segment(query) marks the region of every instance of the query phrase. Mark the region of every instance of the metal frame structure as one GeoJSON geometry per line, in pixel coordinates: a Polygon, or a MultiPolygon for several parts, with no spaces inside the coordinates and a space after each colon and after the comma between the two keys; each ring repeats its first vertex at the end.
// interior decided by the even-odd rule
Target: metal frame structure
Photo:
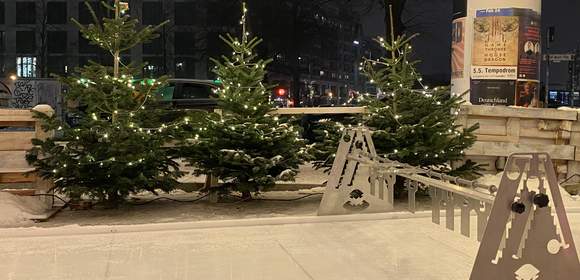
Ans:
{"type": "Polygon", "coordinates": [[[476,217],[477,240],[481,242],[470,280],[496,279],[537,280],[550,279],[573,280],[580,276],[580,265],[551,158],[545,153],[513,154],[509,158],[499,187],[462,179],[431,170],[407,165],[378,156],[375,150],[370,131],[363,127],[346,129],[342,137],[319,210],[318,215],[382,212],[393,210],[394,201],[394,187],[398,177],[403,178],[408,191],[409,211],[415,212],[415,195],[420,188],[428,190],[431,198],[432,222],[442,224],[441,213],[444,212],[445,225],[448,230],[455,230],[455,214],[458,207],[460,214],[459,225],[461,234],[470,237],[472,231],[471,218],[476,217]]]}

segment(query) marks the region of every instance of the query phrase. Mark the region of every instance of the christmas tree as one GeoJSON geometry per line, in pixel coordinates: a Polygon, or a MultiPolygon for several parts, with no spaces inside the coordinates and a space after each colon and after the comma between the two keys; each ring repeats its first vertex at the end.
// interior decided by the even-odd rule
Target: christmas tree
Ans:
{"type": "Polygon", "coordinates": [[[166,191],[173,189],[180,174],[177,163],[170,158],[167,151],[163,146],[167,143],[166,127],[151,129],[143,129],[141,116],[150,114],[144,109],[152,97],[152,93],[162,84],[164,79],[149,79],[145,80],[135,78],[142,69],[141,65],[126,65],[121,62],[121,54],[142,43],[148,42],[157,36],[154,32],[161,26],[137,28],[138,22],[127,14],[128,4],[117,0],[112,5],[101,3],[114,17],[99,20],[89,4],[85,3],[93,15],[94,24],[82,25],[73,19],[79,27],[83,37],[110,54],[112,67],[93,62],[77,71],[74,76],[59,79],[67,85],[68,90],[65,95],[65,100],[77,102],[86,108],[78,126],[72,127],[56,119],[38,115],[46,121],[44,129],[55,130],[60,137],[44,141],[34,140],[36,147],[29,152],[28,157],[29,162],[39,169],[41,176],[45,179],[53,181],[55,190],[77,198],[84,195],[105,202],[111,206],[115,206],[122,202],[127,195],[144,190],[154,192],[159,189],[166,191]]]}
{"type": "Polygon", "coordinates": [[[183,153],[198,174],[211,174],[222,181],[224,187],[241,192],[245,198],[251,198],[251,192],[259,191],[272,186],[279,180],[286,181],[294,179],[298,168],[306,154],[303,142],[300,138],[300,132],[291,125],[270,114],[272,106],[269,101],[269,95],[272,87],[264,83],[266,67],[271,61],[257,58],[256,49],[262,40],[249,35],[246,29],[247,8],[244,2],[241,22],[242,32],[239,39],[229,35],[219,37],[233,50],[230,57],[222,56],[221,60],[211,59],[215,65],[214,72],[223,85],[219,92],[218,106],[222,113],[209,115],[204,130],[191,136],[198,141],[184,149],[183,153]]]}
{"type": "MultiPolygon", "coordinates": [[[[414,66],[419,62],[410,60],[412,49],[410,42],[413,38],[403,36],[388,42],[382,38],[376,40],[390,55],[377,60],[365,59],[362,64],[362,69],[372,83],[386,95],[381,99],[365,98],[369,113],[364,122],[368,126],[373,129],[373,138],[377,152],[389,158],[416,166],[435,168],[445,171],[451,171],[448,166],[450,162],[462,159],[464,150],[470,147],[475,141],[474,133],[478,126],[463,128],[456,124],[456,117],[463,101],[461,95],[451,94],[448,87],[436,87],[432,89],[422,83],[422,79],[414,66]]],[[[459,170],[464,171],[469,166],[474,166],[470,163],[459,170]]]]}
{"type": "MultiPolygon", "coordinates": [[[[464,151],[475,142],[474,132],[478,126],[462,128],[456,124],[456,118],[463,101],[461,95],[451,94],[448,87],[429,88],[422,83],[422,79],[415,67],[418,62],[409,60],[413,49],[410,43],[412,39],[403,36],[388,43],[382,37],[375,40],[391,55],[377,60],[364,59],[360,69],[368,78],[385,96],[379,98],[367,95],[361,96],[360,103],[368,108],[368,113],[356,121],[348,120],[344,123],[333,120],[324,120],[315,124],[313,148],[310,153],[315,159],[314,163],[316,168],[330,168],[334,159],[339,140],[346,126],[364,125],[372,129],[374,143],[378,153],[391,159],[416,166],[436,169],[457,176],[473,178],[481,168],[469,160],[457,168],[452,168],[452,162],[462,160],[464,151]]],[[[403,191],[402,185],[398,184],[397,195],[403,191]]]]}

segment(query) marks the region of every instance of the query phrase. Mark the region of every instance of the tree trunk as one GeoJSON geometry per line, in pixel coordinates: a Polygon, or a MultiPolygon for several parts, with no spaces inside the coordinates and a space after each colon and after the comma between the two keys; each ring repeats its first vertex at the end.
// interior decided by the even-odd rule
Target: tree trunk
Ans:
{"type": "Polygon", "coordinates": [[[106,209],[115,209],[119,208],[119,206],[125,202],[125,198],[117,193],[116,191],[112,191],[108,193],[107,194],[106,198],[102,200],[103,207],[106,209]]]}
{"type": "Polygon", "coordinates": [[[385,29],[386,35],[385,39],[390,42],[392,35],[396,40],[399,36],[403,35],[406,29],[403,22],[403,11],[406,4],[407,0],[386,0],[386,3],[384,4],[385,14],[385,29]],[[391,6],[392,8],[392,14],[393,18],[392,20],[393,24],[391,24],[391,6]]]}
{"type": "Polygon", "coordinates": [[[247,201],[252,200],[252,196],[250,191],[242,191],[241,194],[242,196],[241,197],[243,201],[247,201]]]}

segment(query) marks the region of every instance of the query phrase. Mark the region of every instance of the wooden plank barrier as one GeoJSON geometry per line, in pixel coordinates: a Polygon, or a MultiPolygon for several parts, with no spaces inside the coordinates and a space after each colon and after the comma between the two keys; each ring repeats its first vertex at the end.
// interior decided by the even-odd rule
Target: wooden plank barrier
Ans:
{"type": "Polygon", "coordinates": [[[477,143],[465,152],[466,158],[479,163],[486,163],[488,171],[495,172],[503,170],[508,155],[515,153],[548,153],[554,161],[557,174],[560,179],[580,173],[580,129],[580,122],[578,118],[578,111],[568,110],[490,106],[463,105],[459,111],[458,124],[467,127],[478,123],[480,127],[476,132],[477,143]]]}
{"type": "MultiPolygon", "coordinates": [[[[28,165],[25,158],[26,153],[32,146],[31,140],[35,138],[42,139],[52,137],[52,133],[48,133],[42,130],[40,121],[34,118],[34,113],[30,110],[8,109],[0,109],[0,189],[21,189],[28,188],[30,192],[37,191],[45,191],[50,187],[47,183],[36,176],[34,168],[28,165]]],[[[54,114],[54,110],[49,105],[38,105],[31,110],[44,113],[50,115],[54,114]]]]}

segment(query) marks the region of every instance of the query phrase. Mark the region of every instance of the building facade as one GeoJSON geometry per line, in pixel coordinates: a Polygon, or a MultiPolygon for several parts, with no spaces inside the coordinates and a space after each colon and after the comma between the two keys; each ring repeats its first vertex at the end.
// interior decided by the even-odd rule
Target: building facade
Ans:
{"type": "MultiPolygon", "coordinates": [[[[270,68],[269,81],[290,87],[298,83],[300,88],[292,91],[300,95],[295,97],[298,101],[313,93],[319,97],[332,98],[336,104],[347,99],[350,91],[361,88],[364,83],[358,72],[358,62],[365,51],[358,17],[343,6],[329,4],[322,6],[309,5],[310,1],[292,1],[288,0],[268,1],[249,1],[251,31],[265,40],[260,49],[261,54],[274,58],[270,68]]],[[[107,64],[112,64],[110,56],[83,38],[71,18],[76,19],[84,25],[93,21],[89,10],[82,0],[2,0],[0,4],[0,77],[48,78],[54,74],[66,75],[91,61],[107,64]]],[[[166,74],[174,77],[202,79],[213,78],[209,57],[217,57],[227,52],[227,47],[219,38],[218,34],[237,33],[239,26],[240,7],[238,1],[224,0],[129,0],[129,12],[144,25],[154,25],[169,21],[159,30],[160,36],[151,42],[141,45],[122,55],[123,62],[144,63],[143,75],[152,77],[166,74]]],[[[102,17],[110,13],[95,0],[89,2],[98,17],[102,17]]]]}
{"type": "Polygon", "coordinates": [[[360,76],[358,70],[358,65],[364,47],[361,43],[363,35],[359,16],[346,6],[330,2],[320,5],[316,5],[316,1],[284,0],[278,1],[257,1],[258,11],[254,11],[257,16],[251,17],[252,28],[264,38],[264,45],[262,50],[266,56],[274,58],[270,68],[270,81],[288,87],[293,99],[306,105],[310,103],[339,105],[347,101],[354,91],[359,89],[360,76]]]}
{"type": "MultiPolygon", "coordinates": [[[[54,0],[29,1],[19,0],[2,0],[0,4],[0,76],[8,76],[15,74],[20,77],[48,77],[52,74],[64,75],[73,71],[75,67],[84,65],[91,60],[106,64],[110,63],[109,56],[83,38],[71,18],[77,19],[82,24],[92,23],[92,17],[83,0],[58,1],[54,0]]],[[[219,43],[216,39],[218,33],[231,32],[235,24],[221,24],[229,19],[235,23],[237,15],[228,15],[223,3],[215,3],[227,1],[204,0],[190,1],[168,0],[160,1],[134,0],[129,2],[131,15],[137,17],[144,25],[154,25],[169,20],[160,30],[160,37],[149,43],[138,46],[122,56],[123,62],[148,63],[144,68],[145,75],[153,76],[167,74],[177,77],[200,78],[207,78],[207,57],[212,54],[209,49],[215,50],[220,48],[210,48],[219,43]]],[[[87,1],[95,11],[99,18],[109,12],[96,1],[87,1]]]]}

